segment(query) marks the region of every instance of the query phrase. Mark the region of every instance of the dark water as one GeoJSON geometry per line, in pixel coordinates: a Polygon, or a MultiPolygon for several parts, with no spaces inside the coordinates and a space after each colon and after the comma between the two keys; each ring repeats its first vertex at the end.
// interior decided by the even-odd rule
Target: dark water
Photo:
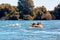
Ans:
{"type": "Polygon", "coordinates": [[[6,20],[8,21],[0,21],[0,40],[60,40],[60,21],[58,20],[50,20],[48,21],[49,20],[45,21],[27,21],[29,20],[26,21],[22,20],[18,21],[14,20],[16,21],[10,21],[6,20]],[[29,28],[31,23],[35,22],[33,23],[41,22],[43,24],[43,28],[29,28]],[[19,26],[14,26],[15,24],[19,24],[19,26]]]}

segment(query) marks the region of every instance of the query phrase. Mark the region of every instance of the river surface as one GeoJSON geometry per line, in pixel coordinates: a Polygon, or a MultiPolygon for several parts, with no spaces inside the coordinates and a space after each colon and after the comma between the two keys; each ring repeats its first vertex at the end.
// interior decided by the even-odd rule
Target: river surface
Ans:
{"type": "Polygon", "coordinates": [[[40,20],[42,21],[36,20],[38,21],[34,20],[36,21],[32,20],[26,20],[28,21],[22,20],[19,21],[15,20],[11,21],[10,19],[10,21],[6,20],[7,21],[1,20],[0,21],[0,40],[60,40],[60,20],[46,20],[48,21],[42,20],[44,21],[40,20]],[[43,28],[29,28],[32,26],[29,26],[33,23],[37,23],[40,22],[43,24],[43,28]],[[16,23],[18,26],[15,26],[16,23]]]}

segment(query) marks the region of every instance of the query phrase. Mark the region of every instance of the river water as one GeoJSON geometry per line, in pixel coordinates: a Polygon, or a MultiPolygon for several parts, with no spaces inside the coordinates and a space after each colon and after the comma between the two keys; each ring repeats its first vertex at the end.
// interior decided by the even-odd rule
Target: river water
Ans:
{"type": "Polygon", "coordinates": [[[0,20],[0,40],[60,40],[60,20],[47,20],[47,21],[45,20],[41,21],[43,20],[38,21],[40,20],[35,21],[37,20],[33,21],[35,20],[26,20],[28,21],[22,20],[19,21],[15,20],[9,20],[3,21],[5,20],[0,20]],[[40,22],[43,24],[43,28],[30,28],[30,25],[33,23],[37,23],[40,22]],[[17,26],[13,26],[16,24],[20,24],[17,26]]]}

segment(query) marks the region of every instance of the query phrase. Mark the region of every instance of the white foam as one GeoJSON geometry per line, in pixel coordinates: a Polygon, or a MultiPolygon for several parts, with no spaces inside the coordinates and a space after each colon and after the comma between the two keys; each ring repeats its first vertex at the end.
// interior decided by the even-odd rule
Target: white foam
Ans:
{"type": "Polygon", "coordinates": [[[17,23],[15,24],[10,24],[2,26],[0,27],[6,27],[11,26],[15,27],[16,26],[21,26],[21,24],[17,23]]]}
{"type": "Polygon", "coordinates": [[[8,26],[20,26],[22,25],[17,23],[15,24],[11,24],[8,26]]]}

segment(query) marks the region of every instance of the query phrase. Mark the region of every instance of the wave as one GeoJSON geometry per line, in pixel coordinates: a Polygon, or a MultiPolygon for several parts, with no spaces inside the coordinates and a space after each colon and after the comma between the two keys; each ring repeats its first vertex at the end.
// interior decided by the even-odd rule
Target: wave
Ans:
{"type": "Polygon", "coordinates": [[[21,31],[28,32],[33,32],[31,30],[21,29],[20,28],[21,31]]]}
{"type": "Polygon", "coordinates": [[[17,32],[0,32],[0,36],[2,34],[15,34],[17,32]]]}
{"type": "Polygon", "coordinates": [[[50,34],[59,34],[60,36],[60,32],[56,32],[46,31],[34,31],[32,30],[20,29],[21,31],[33,33],[39,33],[50,34]]]}
{"type": "Polygon", "coordinates": [[[59,34],[60,36],[60,32],[53,32],[41,31],[36,31],[32,33],[41,33],[50,34],[54,34],[52,35],[56,34],[59,34]]]}

